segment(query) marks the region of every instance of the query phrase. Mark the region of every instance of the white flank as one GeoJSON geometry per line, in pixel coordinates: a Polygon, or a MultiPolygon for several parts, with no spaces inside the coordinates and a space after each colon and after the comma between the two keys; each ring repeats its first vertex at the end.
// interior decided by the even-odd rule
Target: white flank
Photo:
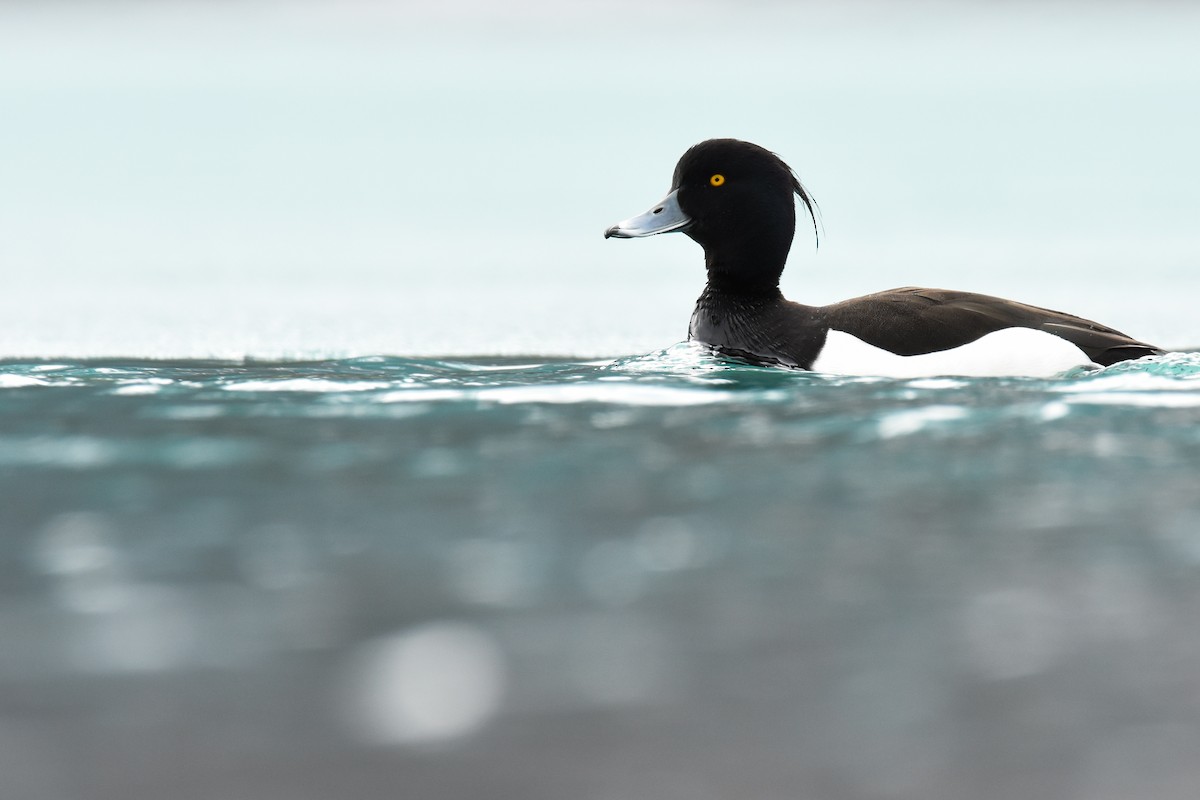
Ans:
{"type": "Polygon", "coordinates": [[[1053,334],[1026,328],[1010,328],[994,332],[966,345],[949,350],[913,356],[900,356],[869,344],[845,332],[830,330],[823,348],[813,366],[813,371],[832,374],[910,378],[940,376],[1007,376],[1052,377],[1075,367],[1091,365],[1089,358],[1076,346],[1053,334]]]}

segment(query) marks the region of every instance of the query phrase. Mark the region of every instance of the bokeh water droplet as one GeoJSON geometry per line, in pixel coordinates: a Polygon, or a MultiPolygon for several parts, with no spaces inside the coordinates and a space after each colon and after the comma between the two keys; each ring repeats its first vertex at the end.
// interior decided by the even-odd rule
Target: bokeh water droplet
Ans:
{"type": "Polygon", "coordinates": [[[507,679],[504,655],[493,638],[477,626],[454,622],[431,622],[421,627],[373,640],[359,646],[351,655],[342,675],[342,711],[353,733],[366,742],[382,745],[421,745],[447,742],[477,732],[496,714],[502,702],[507,679]]]}

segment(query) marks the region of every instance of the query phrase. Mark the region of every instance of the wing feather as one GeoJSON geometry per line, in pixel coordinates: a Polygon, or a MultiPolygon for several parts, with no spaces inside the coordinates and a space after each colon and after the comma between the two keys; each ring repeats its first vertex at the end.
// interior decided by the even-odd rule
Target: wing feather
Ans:
{"type": "Polygon", "coordinates": [[[904,287],[849,300],[823,308],[825,321],[831,328],[848,333],[874,346],[905,356],[942,351],[968,344],[990,333],[1007,328],[1024,327],[1052,333],[1076,345],[1094,362],[1106,366],[1120,361],[1165,352],[1159,348],[1134,339],[1121,332],[1095,322],[1065,313],[991,296],[967,292],[913,287],[904,287]]]}

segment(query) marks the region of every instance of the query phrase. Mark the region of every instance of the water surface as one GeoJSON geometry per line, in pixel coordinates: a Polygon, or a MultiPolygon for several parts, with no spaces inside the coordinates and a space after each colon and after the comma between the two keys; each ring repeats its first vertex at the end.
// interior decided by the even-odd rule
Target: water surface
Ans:
{"type": "Polygon", "coordinates": [[[553,358],[365,358],[308,362],[95,360],[11,361],[0,364],[0,639],[0,786],[28,798],[397,796],[646,797],[1069,797],[1188,796],[1197,779],[1200,634],[1200,355],[1174,354],[1052,380],[843,378],[737,364],[681,344],[649,355],[594,361],[553,358]]]}

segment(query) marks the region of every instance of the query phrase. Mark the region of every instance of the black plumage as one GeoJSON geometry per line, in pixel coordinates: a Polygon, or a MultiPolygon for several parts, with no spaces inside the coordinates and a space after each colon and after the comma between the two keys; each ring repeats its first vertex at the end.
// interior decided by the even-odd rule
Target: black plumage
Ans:
{"type": "Polygon", "coordinates": [[[752,143],[718,138],[691,147],[678,162],[668,200],[648,213],[608,228],[606,235],[626,238],[680,229],[704,248],[708,280],[690,321],[689,338],[741,357],[808,369],[813,366],[831,330],[847,333],[870,345],[904,357],[954,349],[1006,328],[1027,328],[1051,333],[1077,346],[1093,362],[1104,365],[1164,352],[1107,326],[1068,314],[997,297],[961,291],[908,287],[876,293],[826,306],[807,306],[784,299],[777,286],[795,233],[795,195],[799,196],[816,227],[815,201],[780,157],[752,143]],[[671,213],[676,214],[674,226],[665,224],[671,213]]]}

